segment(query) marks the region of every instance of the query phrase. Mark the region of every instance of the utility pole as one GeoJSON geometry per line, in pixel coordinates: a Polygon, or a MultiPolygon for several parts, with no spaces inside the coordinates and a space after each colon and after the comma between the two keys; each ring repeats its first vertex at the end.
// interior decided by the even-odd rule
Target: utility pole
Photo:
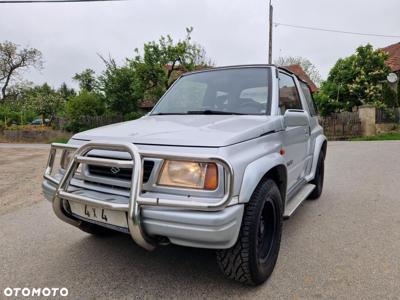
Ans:
{"type": "Polygon", "coordinates": [[[269,45],[268,60],[268,64],[272,64],[272,42],[273,20],[273,11],[272,0],[270,0],[269,3],[269,45]]]}

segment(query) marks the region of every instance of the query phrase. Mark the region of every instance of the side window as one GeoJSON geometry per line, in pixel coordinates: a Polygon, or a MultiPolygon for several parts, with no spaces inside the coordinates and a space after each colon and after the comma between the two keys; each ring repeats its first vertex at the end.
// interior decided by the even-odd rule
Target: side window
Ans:
{"type": "Polygon", "coordinates": [[[302,89],[302,90],[307,102],[309,109],[311,117],[316,115],[316,111],[313,99],[311,92],[309,88],[305,83],[301,82],[300,81],[300,85],[302,89]]]}
{"type": "Polygon", "coordinates": [[[301,103],[297,89],[294,81],[292,77],[283,73],[279,73],[279,105],[282,115],[288,109],[303,109],[301,103]]]}

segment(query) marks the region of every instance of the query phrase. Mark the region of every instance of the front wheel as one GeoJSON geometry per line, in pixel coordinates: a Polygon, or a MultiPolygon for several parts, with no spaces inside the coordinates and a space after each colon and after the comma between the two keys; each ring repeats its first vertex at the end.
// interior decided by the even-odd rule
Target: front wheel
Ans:
{"type": "Polygon", "coordinates": [[[283,213],[282,198],[276,183],[272,179],[267,179],[258,185],[249,202],[246,206],[238,239],[235,245],[231,249],[217,250],[217,260],[222,271],[230,278],[249,285],[258,285],[266,281],[271,274],[275,266],[277,260],[280,247],[282,228],[283,213]]]}
{"type": "Polygon", "coordinates": [[[309,195],[308,199],[313,200],[315,200],[319,198],[322,193],[324,181],[324,161],[325,157],[323,152],[322,151],[319,155],[317,165],[315,177],[310,183],[315,185],[313,192],[309,195]]]}

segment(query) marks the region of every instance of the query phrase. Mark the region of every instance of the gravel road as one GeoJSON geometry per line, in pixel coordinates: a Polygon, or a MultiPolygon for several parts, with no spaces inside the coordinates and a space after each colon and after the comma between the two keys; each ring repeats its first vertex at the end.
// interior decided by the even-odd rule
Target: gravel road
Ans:
{"type": "Polygon", "coordinates": [[[0,175],[0,216],[8,212],[13,211],[19,208],[33,204],[43,200],[41,194],[40,184],[50,148],[49,145],[37,144],[4,144],[0,143],[0,164],[1,168],[0,175]]]}
{"type": "Polygon", "coordinates": [[[0,146],[0,163],[2,170],[0,181],[0,201],[1,205],[0,226],[0,298],[4,297],[3,293],[4,287],[67,287],[70,299],[149,298],[188,298],[311,299],[315,298],[334,299],[400,299],[400,141],[387,142],[331,142],[328,147],[325,188],[322,197],[316,201],[307,201],[290,220],[285,221],[281,251],[275,271],[267,283],[257,288],[245,287],[226,279],[219,271],[212,251],[171,246],[161,247],[152,252],[147,252],[134,244],[128,236],[122,235],[103,239],[90,236],[58,220],[40,194],[41,173],[47,158],[48,147],[0,146]]]}

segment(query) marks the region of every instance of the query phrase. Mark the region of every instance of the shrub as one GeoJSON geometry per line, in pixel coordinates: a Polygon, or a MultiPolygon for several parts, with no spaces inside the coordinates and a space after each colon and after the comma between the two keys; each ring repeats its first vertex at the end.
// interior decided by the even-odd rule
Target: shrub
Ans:
{"type": "Polygon", "coordinates": [[[101,99],[96,93],[83,90],[78,95],[71,98],[67,103],[66,112],[67,110],[67,116],[70,121],[65,129],[69,131],[76,132],[88,129],[90,128],[82,122],[82,117],[93,117],[103,115],[105,111],[105,104],[101,99]]]}
{"type": "Polygon", "coordinates": [[[387,83],[384,83],[383,86],[383,92],[382,90],[383,96],[383,103],[388,107],[398,107],[399,105],[397,94],[395,90],[390,87],[387,83]]]}
{"type": "Polygon", "coordinates": [[[124,121],[128,121],[133,120],[140,118],[145,114],[142,113],[137,111],[135,112],[131,112],[124,115],[124,121]]]}

